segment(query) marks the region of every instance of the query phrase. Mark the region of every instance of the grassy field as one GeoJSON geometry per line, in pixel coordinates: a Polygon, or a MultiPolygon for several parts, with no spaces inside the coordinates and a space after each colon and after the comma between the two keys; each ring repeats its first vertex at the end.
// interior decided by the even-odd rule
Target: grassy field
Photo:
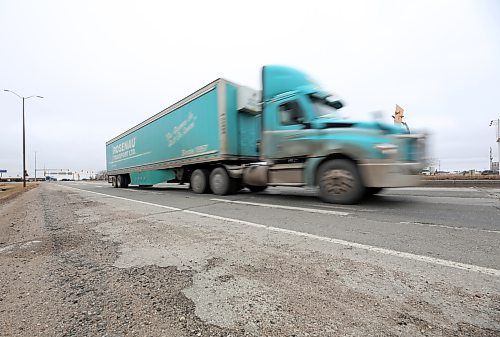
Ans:
{"type": "Polygon", "coordinates": [[[0,203],[2,203],[13,198],[21,193],[22,193],[38,186],[38,183],[27,183],[27,184],[26,188],[23,188],[23,184],[21,183],[6,183],[0,182],[0,203]]]}

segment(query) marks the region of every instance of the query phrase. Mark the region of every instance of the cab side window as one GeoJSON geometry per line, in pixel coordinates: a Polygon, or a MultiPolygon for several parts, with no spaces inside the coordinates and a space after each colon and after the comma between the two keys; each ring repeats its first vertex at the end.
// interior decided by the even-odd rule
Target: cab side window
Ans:
{"type": "Polygon", "coordinates": [[[294,125],[302,123],[304,120],[304,113],[300,106],[298,101],[292,101],[279,105],[279,116],[281,125],[294,125]]]}

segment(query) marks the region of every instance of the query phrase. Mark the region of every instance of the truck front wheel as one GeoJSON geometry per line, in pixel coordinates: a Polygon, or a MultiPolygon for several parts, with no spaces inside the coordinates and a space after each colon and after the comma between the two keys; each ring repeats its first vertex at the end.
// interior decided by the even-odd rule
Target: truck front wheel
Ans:
{"type": "Polygon", "coordinates": [[[318,180],[321,200],[329,203],[348,204],[354,204],[360,201],[364,194],[365,189],[355,164],[349,160],[341,159],[327,161],[321,165],[318,171],[318,180]]]}
{"type": "Polygon", "coordinates": [[[200,194],[206,193],[209,191],[208,178],[208,170],[204,169],[197,169],[191,174],[190,181],[190,186],[193,191],[194,192],[200,194]]]}

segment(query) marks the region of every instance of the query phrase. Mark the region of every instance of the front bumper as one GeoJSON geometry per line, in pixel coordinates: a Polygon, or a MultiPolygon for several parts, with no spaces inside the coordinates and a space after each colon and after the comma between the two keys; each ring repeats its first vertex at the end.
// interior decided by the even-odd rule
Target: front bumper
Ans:
{"type": "Polygon", "coordinates": [[[401,187],[416,186],[420,184],[421,180],[419,173],[422,168],[422,164],[413,162],[408,163],[402,162],[392,162],[388,163],[363,163],[359,165],[360,172],[365,186],[368,187],[401,187]]]}

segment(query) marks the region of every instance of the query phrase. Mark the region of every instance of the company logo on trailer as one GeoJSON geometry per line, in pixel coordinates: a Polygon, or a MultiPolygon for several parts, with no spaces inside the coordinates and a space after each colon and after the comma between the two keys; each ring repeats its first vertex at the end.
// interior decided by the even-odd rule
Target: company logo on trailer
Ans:
{"type": "Polygon", "coordinates": [[[190,111],[186,119],[176,126],[174,126],[173,130],[165,135],[166,138],[168,143],[168,147],[170,147],[174,145],[184,136],[190,131],[194,128],[197,117],[191,112],[190,111]]]}
{"type": "Polygon", "coordinates": [[[113,161],[128,157],[135,154],[136,137],[135,139],[135,137],[131,139],[123,142],[117,145],[112,147],[113,161]]]}

